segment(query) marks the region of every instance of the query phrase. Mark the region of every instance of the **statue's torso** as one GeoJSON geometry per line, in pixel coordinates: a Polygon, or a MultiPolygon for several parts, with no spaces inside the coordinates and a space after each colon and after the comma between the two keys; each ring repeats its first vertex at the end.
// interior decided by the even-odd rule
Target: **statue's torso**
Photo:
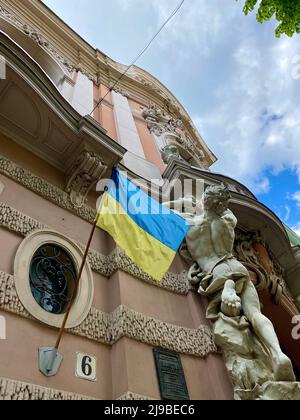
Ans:
{"type": "Polygon", "coordinates": [[[191,228],[186,238],[188,249],[194,261],[196,261],[204,272],[208,272],[224,257],[232,254],[233,250],[234,240],[235,237],[233,224],[228,221],[221,218],[211,219],[204,215],[194,218],[194,224],[191,228]]]}

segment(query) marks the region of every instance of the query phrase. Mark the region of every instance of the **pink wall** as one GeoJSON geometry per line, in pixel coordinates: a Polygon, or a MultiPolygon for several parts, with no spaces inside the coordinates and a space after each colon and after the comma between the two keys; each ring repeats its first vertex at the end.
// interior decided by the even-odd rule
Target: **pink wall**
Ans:
{"type": "MultiPolygon", "coordinates": [[[[82,337],[66,334],[62,343],[61,352],[64,357],[64,362],[57,377],[47,379],[39,372],[37,351],[40,346],[53,346],[57,334],[56,330],[38,322],[0,311],[6,317],[8,339],[0,342],[0,376],[49,387],[87,395],[101,399],[117,398],[129,391],[159,399],[159,392],[152,347],[124,337],[112,346],[104,345],[82,337]],[[97,383],[87,382],[76,378],[74,373],[76,352],[83,352],[98,357],[98,379],[97,383]]],[[[111,313],[121,305],[155,319],[183,327],[195,329],[201,325],[208,325],[205,315],[206,302],[193,292],[183,296],[149,284],[118,269],[109,279],[95,272],[93,273],[95,290],[93,307],[105,313],[111,313]]],[[[33,192],[5,176],[0,175],[0,180],[5,187],[0,200],[10,206],[69,237],[75,242],[86,243],[91,228],[91,224],[33,192]]],[[[197,399],[232,399],[232,388],[223,362],[219,355],[211,355],[204,359],[181,355],[191,397],[197,399]]],[[[5,155],[36,174],[41,176],[61,188],[64,188],[64,176],[57,170],[21,148],[5,138],[0,147],[0,154],[5,155]]],[[[12,275],[15,254],[18,247],[24,238],[0,226],[0,269],[12,275]]],[[[106,256],[116,248],[113,240],[101,230],[97,230],[91,247],[106,256]]],[[[175,273],[181,273],[186,267],[178,255],[171,269],[175,273]]]]}
{"type": "MultiPolygon", "coordinates": [[[[105,99],[99,107],[95,111],[93,115],[97,122],[99,122],[102,126],[107,132],[108,136],[117,141],[118,141],[117,133],[115,123],[111,93],[109,93],[105,99]]],[[[94,85],[94,98],[95,104],[102,98],[107,94],[108,90],[105,86],[102,85],[98,86],[94,85]]]]}

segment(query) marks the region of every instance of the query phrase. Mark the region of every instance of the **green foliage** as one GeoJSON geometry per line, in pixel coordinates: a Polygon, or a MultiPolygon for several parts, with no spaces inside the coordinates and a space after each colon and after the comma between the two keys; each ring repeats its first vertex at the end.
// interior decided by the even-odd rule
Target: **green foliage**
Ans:
{"type": "Polygon", "coordinates": [[[296,33],[300,33],[300,0],[246,0],[244,8],[244,13],[247,15],[254,10],[258,3],[259,3],[257,14],[257,19],[260,24],[264,23],[264,21],[268,21],[274,16],[280,23],[275,32],[277,38],[284,34],[291,37],[296,33]]]}

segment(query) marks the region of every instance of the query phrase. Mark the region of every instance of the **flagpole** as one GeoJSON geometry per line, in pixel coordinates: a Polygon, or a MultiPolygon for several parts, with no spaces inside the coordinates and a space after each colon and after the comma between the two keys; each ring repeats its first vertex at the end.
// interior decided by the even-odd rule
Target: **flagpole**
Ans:
{"type": "Polygon", "coordinates": [[[55,349],[58,351],[67,322],[74,302],[76,298],[81,279],[82,275],[86,262],[90,248],[91,244],[95,231],[97,225],[98,217],[97,217],[93,225],[93,226],[86,248],[78,275],[75,284],[70,301],[69,302],[68,306],[59,334],[55,345],[55,349]]]}
{"type": "MultiPolygon", "coordinates": [[[[45,372],[45,366],[41,369],[43,373],[47,376],[53,376],[53,368],[57,358],[59,348],[70,314],[73,304],[76,298],[80,283],[82,275],[86,262],[90,248],[91,244],[97,225],[98,219],[98,214],[93,225],[86,247],[82,261],[76,280],[75,285],[72,292],[71,298],[68,304],[67,310],[65,314],[64,319],[59,332],[54,348],[50,349],[51,353],[50,359],[48,358],[47,366],[45,372]]],[[[62,359],[60,355],[60,364],[62,359]]],[[[48,351],[49,354],[49,348],[48,351]]]]}

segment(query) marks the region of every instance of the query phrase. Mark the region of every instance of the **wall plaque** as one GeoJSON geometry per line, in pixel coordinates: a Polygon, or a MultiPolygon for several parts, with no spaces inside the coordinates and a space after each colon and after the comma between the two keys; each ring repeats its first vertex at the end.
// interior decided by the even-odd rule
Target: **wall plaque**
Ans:
{"type": "Polygon", "coordinates": [[[96,357],[87,355],[79,352],[76,355],[76,372],[75,372],[77,377],[85,380],[95,382],[97,379],[96,374],[97,376],[97,362],[96,357]]]}
{"type": "Polygon", "coordinates": [[[189,395],[187,387],[184,373],[180,357],[178,354],[161,349],[153,349],[154,354],[159,382],[160,387],[161,397],[164,400],[189,400],[189,395]]]}

